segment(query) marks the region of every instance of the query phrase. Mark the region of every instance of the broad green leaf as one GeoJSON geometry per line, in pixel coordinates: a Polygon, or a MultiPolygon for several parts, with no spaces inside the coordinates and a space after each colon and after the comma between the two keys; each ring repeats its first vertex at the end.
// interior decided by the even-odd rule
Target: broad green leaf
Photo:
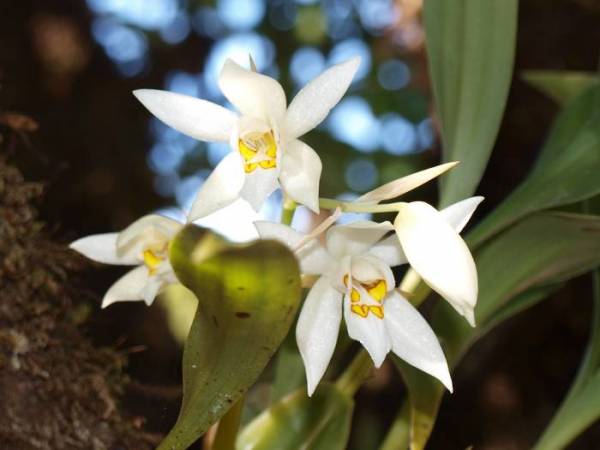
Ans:
{"type": "MultiPolygon", "coordinates": [[[[450,367],[455,367],[468,349],[494,325],[516,313],[539,301],[560,283],[586,272],[600,265],[600,216],[544,212],[529,216],[497,236],[474,253],[479,275],[480,291],[476,312],[477,328],[471,328],[446,302],[440,301],[434,309],[431,324],[440,340],[450,367]]],[[[414,415],[411,419],[411,450],[424,448],[435,421],[444,390],[440,383],[406,364],[400,364],[401,372],[406,382],[414,415]]]]}
{"type": "Polygon", "coordinates": [[[187,448],[213,424],[222,417],[256,380],[286,335],[294,318],[300,296],[300,281],[298,264],[292,252],[280,243],[265,240],[243,245],[230,244],[218,236],[193,225],[187,225],[173,240],[170,250],[170,259],[177,278],[198,297],[198,308],[184,348],[183,363],[183,400],[177,423],[158,448],[162,450],[177,450],[187,448]]]}
{"type": "Polygon", "coordinates": [[[536,163],[529,176],[489,215],[477,226],[469,236],[469,244],[476,246],[507,226],[530,213],[573,203],[592,197],[600,193],[600,86],[594,86],[583,93],[569,104],[559,115],[536,163]]]}
{"type": "Polygon", "coordinates": [[[522,78],[529,84],[545,94],[562,106],[567,104],[588,88],[600,81],[598,74],[591,72],[561,71],[544,70],[530,70],[522,73],[522,78]]]}
{"type": "Polygon", "coordinates": [[[296,450],[300,449],[321,450],[342,450],[346,449],[350,431],[351,419],[354,403],[351,397],[343,393],[333,385],[321,384],[313,396],[308,399],[305,389],[300,389],[274,404],[246,426],[239,435],[236,450],[296,450]]]}
{"type": "Polygon", "coordinates": [[[447,206],[473,194],[485,169],[499,129],[509,90],[514,60],[517,24],[518,0],[427,0],[424,4],[424,18],[426,42],[437,113],[441,122],[444,151],[444,161],[461,161],[460,165],[441,180],[441,206],[447,206]]]}

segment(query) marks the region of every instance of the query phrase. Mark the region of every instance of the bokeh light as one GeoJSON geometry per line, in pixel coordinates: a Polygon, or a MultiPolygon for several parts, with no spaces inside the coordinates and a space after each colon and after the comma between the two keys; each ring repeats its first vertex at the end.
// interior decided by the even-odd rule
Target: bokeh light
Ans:
{"type": "Polygon", "coordinates": [[[396,59],[392,59],[384,62],[378,67],[377,78],[379,83],[384,89],[392,91],[404,88],[410,82],[410,70],[407,65],[407,64],[400,60],[396,59]]]}
{"type": "Polygon", "coordinates": [[[290,63],[290,72],[293,80],[297,86],[302,87],[321,73],[325,67],[325,58],[321,51],[313,47],[301,47],[293,53],[290,63]]]}
{"type": "Polygon", "coordinates": [[[221,20],[229,29],[236,30],[250,30],[257,26],[262,20],[265,14],[266,5],[263,0],[218,0],[217,5],[217,13],[221,20]]]}
{"type": "Polygon", "coordinates": [[[368,102],[362,98],[354,96],[345,98],[331,111],[328,121],[328,127],[332,135],[337,139],[352,146],[361,151],[366,152],[374,151],[378,147],[379,141],[379,133],[380,125],[377,119],[374,115],[368,102]]]}
{"type": "Polygon", "coordinates": [[[393,155],[402,155],[417,151],[419,143],[417,132],[415,125],[397,113],[390,113],[382,117],[381,124],[381,142],[385,151],[393,155]]]}
{"type": "Polygon", "coordinates": [[[139,74],[145,67],[148,61],[148,46],[147,39],[144,34],[119,23],[111,19],[98,18],[92,24],[92,34],[95,39],[104,49],[109,57],[115,62],[116,66],[120,73],[126,76],[133,76],[139,74]]]}
{"type": "Polygon", "coordinates": [[[345,175],[346,183],[353,191],[361,193],[375,187],[378,177],[378,173],[377,168],[371,160],[361,158],[353,161],[346,167],[345,175]]]}

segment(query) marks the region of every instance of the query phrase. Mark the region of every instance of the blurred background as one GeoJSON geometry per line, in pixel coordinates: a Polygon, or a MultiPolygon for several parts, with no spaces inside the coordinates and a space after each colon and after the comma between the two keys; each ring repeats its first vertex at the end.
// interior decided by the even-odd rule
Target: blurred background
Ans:
{"type": "MultiPolygon", "coordinates": [[[[421,15],[422,0],[4,0],[0,6],[0,111],[20,112],[33,118],[40,125],[36,134],[16,134],[11,159],[31,178],[47,185],[42,217],[64,242],[86,234],[117,230],[152,210],[180,216],[209,172],[229,150],[225,145],[201,143],[176,132],[152,117],[130,93],[137,88],[165,89],[226,104],[217,86],[217,76],[226,57],[246,66],[251,54],[259,70],[281,81],[289,101],[298,90],[327,67],[359,54],[362,64],[348,93],[319,128],[305,138],[323,159],[322,196],[350,198],[407,173],[435,164],[440,160],[439,138],[431,101],[421,15]]],[[[472,350],[456,374],[455,395],[446,396],[429,448],[525,449],[535,440],[564,394],[574,374],[587,338],[590,299],[588,280],[582,279],[534,308],[499,327],[472,350]]],[[[527,173],[559,108],[519,80],[519,72],[526,69],[596,70],[600,38],[600,3],[596,0],[521,0],[515,74],[500,135],[479,193],[487,197],[479,217],[499,202],[527,173]]],[[[94,304],[87,332],[98,345],[116,346],[131,354],[128,370],[131,380],[125,407],[144,418],[147,431],[165,433],[174,421],[179,407],[180,348],[167,329],[164,312],[159,305],[148,308],[141,304],[120,304],[101,312],[94,304]]],[[[359,395],[352,445],[356,449],[375,448],[392,419],[403,395],[402,382],[391,365],[385,365],[359,395]]],[[[245,239],[253,234],[249,222],[258,216],[240,203],[218,219],[218,230],[233,239],[245,239]]],[[[89,290],[101,294],[120,273],[120,269],[94,269],[85,276],[89,290]]],[[[598,448],[600,427],[593,428],[577,441],[573,449],[598,448]]],[[[274,195],[259,215],[269,218],[278,217],[280,197],[274,195]]],[[[417,194],[435,202],[435,187],[422,188],[417,194]]],[[[311,220],[307,213],[299,216],[299,227],[311,220]]]]}

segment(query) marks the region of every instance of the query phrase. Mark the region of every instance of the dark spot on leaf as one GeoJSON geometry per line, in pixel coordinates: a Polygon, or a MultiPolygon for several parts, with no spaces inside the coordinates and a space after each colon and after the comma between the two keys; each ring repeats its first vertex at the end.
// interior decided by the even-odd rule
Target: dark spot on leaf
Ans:
{"type": "Polygon", "coordinates": [[[219,326],[218,321],[215,315],[212,315],[212,319],[215,326],[216,327],[218,328],[219,326]]]}
{"type": "Polygon", "coordinates": [[[239,286],[236,288],[240,291],[243,291],[247,288],[244,286],[239,286]]]}
{"type": "Polygon", "coordinates": [[[251,314],[247,312],[237,312],[235,313],[236,317],[243,319],[248,318],[252,315],[251,314]]]}

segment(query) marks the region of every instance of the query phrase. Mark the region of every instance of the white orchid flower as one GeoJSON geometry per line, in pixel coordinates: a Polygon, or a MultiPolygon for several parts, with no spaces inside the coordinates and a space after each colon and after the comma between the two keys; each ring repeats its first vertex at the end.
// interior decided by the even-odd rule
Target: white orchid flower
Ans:
{"type": "MultiPolygon", "coordinates": [[[[466,224],[483,197],[473,197],[454,204],[434,214],[422,202],[407,203],[407,212],[417,211],[418,220],[410,217],[403,228],[403,242],[393,232],[399,228],[390,223],[358,222],[344,226],[334,226],[327,232],[325,247],[312,234],[307,236],[284,225],[268,222],[255,222],[261,237],[279,240],[294,250],[299,259],[302,273],[306,275],[320,275],[308,294],[297,324],[296,337],[306,370],[309,395],[313,393],[328,365],[334,350],[343,312],[350,337],[361,342],[371,356],[376,367],[380,366],[390,350],[410,364],[437,378],[451,391],[452,384],[445,358],[435,334],[416,309],[395,289],[395,280],[390,268],[409,262],[408,254],[421,270],[433,246],[440,245],[439,252],[430,263],[434,269],[427,268],[420,271],[428,274],[436,270],[448,270],[454,274],[453,264],[469,265],[462,260],[472,260],[469,252],[457,254],[453,249],[457,246],[456,239],[462,242],[458,234],[466,224]],[[424,208],[429,215],[435,214],[434,225],[424,225],[422,232],[413,230],[420,226],[420,211],[424,208]],[[438,228],[445,234],[437,238],[438,228]],[[424,246],[422,255],[418,253],[419,246],[424,246]],[[439,242],[449,238],[453,243],[439,242]],[[454,230],[449,237],[448,228],[454,230]],[[403,249],[405,244],[410,250],[403,249]]],[[[469,278],[448,281],[453,286],[463,282],[470,286],[473,280],[469,278]]],[[[442,283],[445,293],[453,291],[442,283]]]]}
{"type": "MultiPolygon", "coordinates": [[[[430,287],[444,297],[459,314],[465,317],[471,326],[475,326],[474,309],[477,301],[478,285],[476,267],[469,249],[458,233],[462,230],[483,198],[478,196],[464,200],[439,211],[425,202],[405,202],[388,205],[398,212],[394,225],[397,236],[390,236],[387,243],[390,252],[396,252],[397,261],[408,262],[412,267],[430,287]]],[[[455,166],[459,162],[449,162],[397,179],[363,195],[353,202],[353,205],[376,205],[383,201],[397,197],[421,185],[455,166]]]]}
{"type": "Polygon", "coordinates": [[[246,70],[231,60],[226,60],[219,77],[219,86],[224,95],[238,110],[238,114],[208,101],[165,91],[141,89],[133,93],[150,112],[168,125],[196,139],[214,142],[229,142],[233,150],[217,166],[202,186],[191,209],[190,220],[196,220],[230,204],[240,197],[246,199],[257,212],[267,197],[280,186],[290,198],[314,211],[319,212],[318,194],[322,163],[315,151],[298,138],[321,123],[347,90],[359,64],[359,58],[354,58],[330,68],[313,80],[299,92],[287,108],[285,94],[282,87],[276,80],[252,70],[246,70]]]}
{"type": "Polygon", "coordinates": [[[177,282],[168,258],[168,246],[173,236],[182,228],[182,224],[174,220],[158,215],[148,215],[141,218],[119,233],[107,233],[88,236],[75,241],[69,247],[95,261],[107,264],[139,266],[127,273],[109,288],[104,297],[102,303],[103,308],[116,302],[125,301],[144,300],[146,304],[150,305],[161,290],[169,284],[177,282]]]}

